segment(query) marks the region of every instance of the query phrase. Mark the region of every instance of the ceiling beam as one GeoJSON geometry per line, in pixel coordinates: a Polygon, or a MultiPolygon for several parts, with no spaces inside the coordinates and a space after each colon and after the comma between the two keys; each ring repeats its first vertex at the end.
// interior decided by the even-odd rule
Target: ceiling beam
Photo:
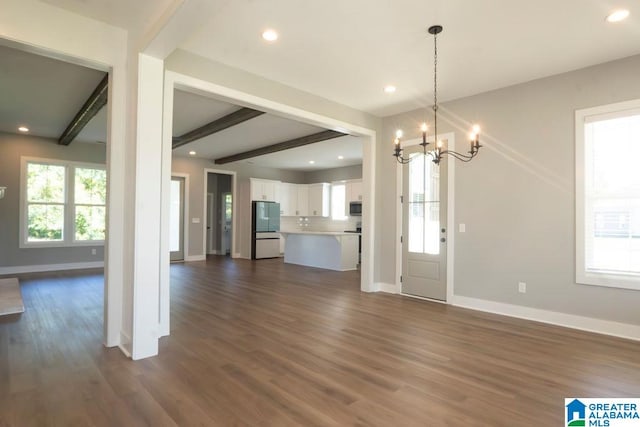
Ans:
{"type": "Polygon", "coordinates": [[[172,143],[172,148],[174,149],[194,141],[223,130],[264,114],[264,112],[247,108],[241,108],[241,109],[209,123],[194,130],[177,137],[174,137],[172,143]]]}
{"type": "Polygon", "coordinates": [[[277,152],[299,147],[327,140],[347,135],[344,133],[326,129],[325,131],[275,144],[244,152],[214,160],[215,164],[224,164],[246,159],[277,152]]]}
{"type": "Polygon", "coordinates": [[[108,73],[97,86],[59,138],[58,140],[58,144],[63,145],[69,145],[96,114],[107,104],[108,98],[108,73]]]}

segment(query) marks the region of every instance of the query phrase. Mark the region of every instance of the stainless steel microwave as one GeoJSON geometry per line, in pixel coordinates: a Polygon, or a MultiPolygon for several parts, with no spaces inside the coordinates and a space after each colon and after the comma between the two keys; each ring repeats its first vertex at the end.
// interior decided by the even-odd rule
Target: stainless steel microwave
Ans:
{"type": "Polygon", "coordinates": [[[352,216],[361,216],[362,214],[362,203],[360,202],[350,202],[349,207],[349,215],[352,216]]]}

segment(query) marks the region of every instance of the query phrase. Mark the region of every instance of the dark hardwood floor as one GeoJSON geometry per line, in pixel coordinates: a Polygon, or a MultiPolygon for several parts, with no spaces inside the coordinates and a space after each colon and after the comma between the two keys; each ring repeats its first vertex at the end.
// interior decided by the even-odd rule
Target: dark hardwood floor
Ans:
{"type": "Polygon", "coordinates": [[[282,260],[249,261],[215,257],[205,262],[172,265],[171,337],[161,339],[160,356],[136,362],[126,359],[119,350],[102,348],[102,274],[94,272],[36,275],[21,278],[26,313],[0,318],[0,426],[176,426],[542,426],[563,425],[565,397],[640,397],[640,343],[446,306],[393,295],[360,293],[358,272],[340,273],[282,264],[282,260]]]}

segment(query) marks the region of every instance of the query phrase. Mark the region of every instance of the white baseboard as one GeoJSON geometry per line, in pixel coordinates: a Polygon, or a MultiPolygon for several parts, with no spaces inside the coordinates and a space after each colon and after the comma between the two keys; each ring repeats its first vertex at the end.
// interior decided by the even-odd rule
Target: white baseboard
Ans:
{"type": "MultiPolygon", "coordinates": [[[[551,324],[564,327],[640,341],[640,325],[635,325],[551,311],[516,305],[455,295],[449,303],[459,307],[502,315],[551,324]]],[[[374,292],[382,292],[396,294],[401,294],[399,285],[394,284],[378,282],[374,284],[374,292]]]]}
{"type": "Polygon", "coordinates": [[[186,256],[184,260],[186,262],[205,261],[206,259],[206,255],[195,255],[193,256],[186,256]]]}
{"type": "Polygon", "coordinates": [[[386,283],[382,282],[378,282],[374,284],[375,291],[380,292],[382,292],[394,294],[398,294],[401,292],[400,291],[399,287],[395,284],[386,283]]]}
{"type": "Polygon", "coordinates": [[[29,265],[6,267],[0,267],[0,275],[20,274],[27,273],[73,270],[84,269],[104,268],[104,261],[97,261],[95,262],[81,262],[73,263],[55,264],[33,265],[29,265]]]}
{"type": "Polygon", "coordinates": [[[557,312],[533,308],[462,296],[454,295],[452,305],[465,308],[497,314],[529,320],[565,327],[623,338],[640,341],[640,325],[634,325],[557,312]]]}
{"type": "Polygon", "coordinates": [[[131,337],[127,334],[121,330],[120,335],[120,343],[118,346],[125,355],[130,358],[132,357],[132,344],[131,337]]]}

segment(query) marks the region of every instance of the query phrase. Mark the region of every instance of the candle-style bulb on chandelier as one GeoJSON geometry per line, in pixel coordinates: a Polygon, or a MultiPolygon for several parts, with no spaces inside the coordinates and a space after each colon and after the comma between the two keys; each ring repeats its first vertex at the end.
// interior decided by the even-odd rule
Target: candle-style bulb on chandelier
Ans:
{"type": "MultiPolygon", "coordinates": [[[[437,119],[438,109],[437,86],[437,58],[438,54],[437,45],[437,35],[442,32],[443,27],[439,25],[429,27],[428,32],[433,35],[434,41],[434,98],[433,107],[434,119],[433,123],[434,131],[434,136],[436,140],[435,147],[431,150],[427,151],[427,146],[431,144],[427,142],[427,135],[428,127],[426,123],[423,123],[420,128],[422,135],[422,141],[420,145],[423,149],[423,154],[431,156],[434,163],[438,165],[445,154],[464,162],[468,162],[474,158],[478,153],[481,146],[479,141],[480,127],[477,125],[473,125],[469,138],[470,144],[470,149],[466,154],[444,149],[442,141],[438,139],[437,119]]],[[[403,157],[402,139],[403,135],[402,130],[397,130],[394,142],[394,155],[399,163],[404,164],[408,163],[416,157],[403,157]]]]}

